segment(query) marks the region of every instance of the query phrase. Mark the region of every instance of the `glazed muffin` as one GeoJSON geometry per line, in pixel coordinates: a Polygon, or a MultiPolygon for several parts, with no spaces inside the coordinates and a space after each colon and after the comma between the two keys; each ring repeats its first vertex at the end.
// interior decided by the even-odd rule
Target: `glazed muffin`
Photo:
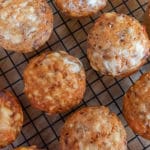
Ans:
{"type": "Polygon", "coordinates": [[[146,59],[149,55],[150,42],[149,41],[148,36],[144,28],[136,19],[131,17],[124,14],[119,14],[112,12],[114,13],[107,13],[102,15],[96,22],[92,28],[88,36],[88,45],[87,54],[91,64],[92,68],[104,75],[109,75],[114,77],[119,76],[125,77],[133,73],[139,69],[146,61],[146,59]]]}
{"type": "Polygon", "coordinates": [[[58,51],[60,52],[54,52],[44,53],[37,57],[32,59],[26,69],[25,68],[24,77],[25,88],[24,90],[32,106],[48,113],[51,114],[59,113],[64,112],[70,109],[80,103],[83,97],[85,90],[86,85],[85,76],[85,72],[82,63],[76,58],[63,51],[58,51]]]}
{"type": "Polygon", "coordinates": [[[144,24],[146,28],[147,33],[148,33],[150,39],[150,1],[149,3],[144,16],[144,24]]]}
{"type": "Polygon", "coordinates": [[[73,17],[84,17],[89,16],[96,13],[102,9],[106,6],[107,0],[55,0],[56,4],[61,11],[66,14],[73,17]]]}
{"type": "Polygon", "coordinates": [[[29,147],[19,147],[14,150],[41,150],[39,149],[35,146],[31,146],[29,147]]]}
{"type": "Polygon", "coordinates": [[[123,113],[130,127],[138,134],[145,138],[150,140],[150,72],[145,74],[132,86],[130,88],[127,92],[124,97],[123,106],[123,113]]]}
{"type": "Polygon", "coordinates": [[[70,149],[77,150],[126,150],[126,133],[124,128],[122,124],[118,118],[114,113],[111,113],[107,107],[99,106],[101,107],[89,107],[83,108],[80,110],[76,112],[70,117],[67,119],[61,131],[60,140],[60,149],[63,150],[72,150],[70,149]]]}
{"type": "Polygon", "coordinates": [[[13,142],[17,137],[20,132],[21,128],[23,124],[23,114],[22,109],[17,100],[15,96],[13,96],[10,92],[6,91],[2,90],[4,91],[0,91],[0,140],[0,148],[2,148],[13,142]]]}
{"type": "Polygon", "coordinates": [[[52,32],[53,26],[53,15],[50,7],[46,1],[47,0],[0,0],[0,46],[5,49],[14,51],[19,52],[24,52],[24,53],[33,51],[39,48],[40,47],[49,39],[52,32]]]}

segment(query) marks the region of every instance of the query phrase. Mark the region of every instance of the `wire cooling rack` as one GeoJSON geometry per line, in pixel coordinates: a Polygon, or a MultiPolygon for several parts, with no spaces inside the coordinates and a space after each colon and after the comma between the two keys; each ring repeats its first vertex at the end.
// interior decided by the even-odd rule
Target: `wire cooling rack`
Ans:
{"type": "Polygon", "coordinates": [[[76,19],[71,19],[66,17],[58,11],[53,0],[48,2],[53,9],[54,17],[54,29],[53,34],[50,40],[39,50],[33,53],[27,54],[18,54],[13,52],[9,52],[1,49],[0,52],[0,89],[4,89],[3,88],[11,90],[18,98],[23,108],[24,112],[24,124],[21,133],[18,137],[16,141],[7,147],[2,150],[11,150],[16,147],[26,145],[36,145],[44,149],[53,150],[58,150],[60,129],[64,123],[64,121],[69,115],[80,107],[91,105],[104,105],[109,107],[111,111],[115,112],[121,120],[127,132],[128,136],[128,150],[150,150],[150,141],[146,140],[141,137],[137,135],[130,129],[125,120],[122,114],[122,98],[124,94],[131,85],[145,72],[150,71],[150,66],[149,61],[142,67],[140,71],[134,74],[127,78],[112,78],[105,76],[103,76],[97,72],[94,71],[90,66],[88,60],[86,56],[86,44],[87,34],[89,30],[93,24],[100,14],[106,12],[110,11],[114,11],[127,14],[133,16],[142,21],[143,15],[147,4],[147,0],[109,0],[106,8],[97,15],[92,17],[87,18],[78,20],[76,19]],[[42,52],[46,50],[52,50],[65,50],[74,56],[78,57],[83,63],[86,71],[87,79],[87,86],[86,93],[84,99],[79,106],[66,113],[53,116],[49,116],[46,114],[31,107],[26,98],[23,92],[23,87],[22,74],[25,67],[30,59],[42,52]]]}

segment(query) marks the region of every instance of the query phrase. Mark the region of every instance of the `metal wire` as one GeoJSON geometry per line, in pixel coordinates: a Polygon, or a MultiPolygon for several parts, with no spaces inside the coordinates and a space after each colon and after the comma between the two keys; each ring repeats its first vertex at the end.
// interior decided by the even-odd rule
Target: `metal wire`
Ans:
{"type": "Polygon", "coordinates": [[[65,120],[71,113],[75,111],[80,107],[91,105],[104,105],[109,107],[113,111],[117,114],[122,121],[125,127],[128,134],[128,150],[150,150],[150,141],[145,140],[141,137],[137,136],[128,126],[122,114],[122,98],[127,89],[132,85],[139,76],[150,69],[149,61],[142,67],[140,71],[131,76],[127,78],[118,78],[114,79],[100,75],[98,72],[96,72],[90,67],[89,62],[86,56],[86,39],[88,32],[90,28],[101,13],[111,11],[115,11],[121,13],[125,13],[140,19],[144,13],[146,5],[146,0],[108,0],[108,4],[107,8],[100,12],[100,14],[95,16],[84,19],[76,20],[78,19],[70,19],[66,17],[58,11],[53,0],[49,0],[48,2],[52,8],[54,13],[55,21],[54,29],[52,38],[39,50],[31,54],[17,54],[13,52],[9,52],[4,50],[0,50],[0,81],[2,84],[0,88],[9,89],[17,96],[22,107],[24,112],[25,120],[21,133],[15,142],[9,146],[4,149],[10,150],[16,147],[24,145],[36,145],[39,147],[49,150],[57,150],[58,148],[60,128],[61,128],[65,120]],[[82,61],[85,66],[87,77],[87,88],[85,96],[81,104],[67,113],[61,114],[54,116],[49,116],[37,110],[32,108],[28,102],[23,92],[23,88],[22,73],[26,65],[30,59],[42,52],[46,50],[52,50],[50,49],[56,50],[61,49],[65,50],[71,54],[78,57],[82,61]],[[133,7],[129,4],[134,1],[135,6],[133,7]]]}

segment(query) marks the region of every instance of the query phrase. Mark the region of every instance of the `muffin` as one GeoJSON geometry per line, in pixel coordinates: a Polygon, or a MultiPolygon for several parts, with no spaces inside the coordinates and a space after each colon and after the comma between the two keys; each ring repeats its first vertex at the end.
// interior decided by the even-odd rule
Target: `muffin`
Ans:
{"type": "Polygon", "coordinates": [[[40,47],[49,39],[52,32],[53,26],[53,15],[50,7],[46,1],[47,0],[6,0],[0,0],[0,46],[5,49],[14,51],[18,52],[22,52],[24,53],[33,51],[39,48],[40,47]]]}
{"type": "Polygon", "coordinates": [[[147,33],[148,33],[150,39],[150,1],[149,3],[144,16],[144,24],[146,28],[147,33]]]}
{"type": "Polygon", "coordinates": [[[96,13],[102,9],[106,6],[107,0],[55,0],[56,4],[61,11],[66,14],[72,17],[84,17],[92,15],[96,13]]]}
{"type": "Polygon", "coordinates": [[[76,58],[63,51],[58,51],[60,52],[50,52],[44,53],[39,56],[32,59],[29,64],[26,68],[24,72],[24,80],[25,86],[24,90],[32,106],[48,113],[51,114],[59,113],[64,112],[70,109],[80,103],[83,97],[85,90],[86,85],[85,76],[85,72],[82,63],[76,58]]]}
{"type": "Polygon", "coordinates": [[[70,149],[77,150],[126,150],[127,146],[126,145],[126,133],[124,128],[122,124],[118,118],[115,114],[110,112],[108,108],[103,106],[99,106],[101,107],[89,107],[83,108],[80,110],[76,112],[70,117],[67,119],[61,131],[60,140],[60,149],[63,150],[72,150],[70,149]]]}
{"type": "Polygon", "coordinates": [[[131,17],[124,14],[118,14],[113,12],[111,13],[106,13],[102,15],[101,16],[96,22],[92,28],[88,36],[88,45],[87,54],[91,64],[92,68],[104,75],[109,75],[114,77],[118,76],[123,77],[128,76],[138,70],[146,61],[146,59],[149,55],[150,42],[149,41],[148,36],[142,25],[135,19],[131,17]]]}
{"type": "Polygon", "coordinates": [[[14,150],[40,150],[35,146],[32,146],[28,147],[19,147],[14,150]]]}
{"type": "Polygon", "coordinates": [[[130,88],[127,92],[124,97],[123,106],[123,113],[130,127],[138,134],[145,138],[150,140],[150,72],[145,74],[132,86],[130,88]]]}
{"type": "Polygon", "coordinates": [[[1,92],[0,90],[0,140],[0,148],[2,148],[13,142],[17,137],[20,132],[21,128],[23,124],[23,114],[22,109],[17,100],[10,92],[2,90],[1,92]]]}

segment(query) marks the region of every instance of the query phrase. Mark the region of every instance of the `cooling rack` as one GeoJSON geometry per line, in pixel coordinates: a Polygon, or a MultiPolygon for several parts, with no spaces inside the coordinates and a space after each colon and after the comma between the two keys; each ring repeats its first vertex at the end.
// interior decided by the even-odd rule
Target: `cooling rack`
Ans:
{"type": "Polygon", "coordinates": [[[86,44],[87,34],[89,30],[93,24],[100,14],[105,12],[114,11],[127,14],[135,17],[142,22],[143,15],[147,4],[147,0],[109,0],[106,8],[98,14],[94,16],[83,19],[71,19],[65,16],[58,11],[53,0],[47,1],[53,10],[54,18],[54,29],[53,34],[49,41],[39,50],[33,53],[27,54],[18,54],[13,52],[9,52],[2,49],[0,49],[0,89],[7,89],[11,91],[18,97],[19,101],[23,108],[24,114],[24,124],[21,132],[16,141],[7,147],[2,150],[11,150],[16,147],[20,146],[29,145],[36,145],[46,150],[59,150],[59,139],[60,129],[64,123],[65,119],[73,112],[77,110],[78,108],[90,105],[104,105],[109,107],[111,111],[115,112],[121,120],[127,132],[128,148],[130,150],[150,150],[150,141],[146,140],[141,137],[137,135],[130,129],[125,120],[122,114],[122,98],[124,94],[131,85],[145,72],[150,71],[150,64],[149,59],[147,62],[139,71],[129,77],[125,78],[112,78],[105,76],[103,76],[97,72],[94,71],[90,66],[88,60],[86,56],[86,44]],[[83,62],[86,71],[87,79],[87,87],[85,96],[82,102],[77,107],[66,113],[53,116],[49,116],[46,114],[31,107],[26,98],[23,92],[23,86],[22,75],[23,71],[29,60],[40,53],[44,51],[49,51],[51,50],[64,50],[77,57],[83,62]]]}

